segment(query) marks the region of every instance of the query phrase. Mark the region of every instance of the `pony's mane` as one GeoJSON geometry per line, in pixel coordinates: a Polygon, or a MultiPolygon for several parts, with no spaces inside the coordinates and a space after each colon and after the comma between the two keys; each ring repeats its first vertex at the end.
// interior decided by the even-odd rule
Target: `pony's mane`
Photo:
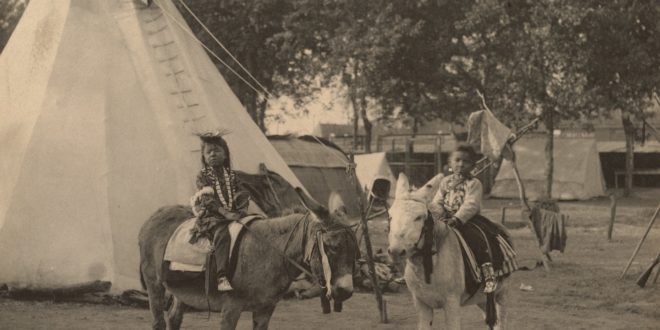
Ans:
{"type": "Polygon", "coordinates": [[[296,205],[297,206],[288,207],[282,210],[281,217],[282,217],[294,214],[303,214],[307,212],[307,211],[304,207],[296,205]]]}
{"type": "Polygon", "coordinates": [[[260,220],[255,223],[255,228],[258,227],[263,228],[266,233],[277,233],[286,232],[292,229],[296,222],[300,220],[304,215],[301,213],[293,213],[288,215],[260,220]]]}

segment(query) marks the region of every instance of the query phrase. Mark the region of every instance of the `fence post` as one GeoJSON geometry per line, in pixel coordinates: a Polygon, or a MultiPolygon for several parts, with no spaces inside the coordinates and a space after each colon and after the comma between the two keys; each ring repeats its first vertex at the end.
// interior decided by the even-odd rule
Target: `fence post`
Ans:
{"type": "Polygon", "coordinates": [[[607,235],[608,241],[611,241],[612,237],[614,222],[615,222],[616,210],[617,202],[616,198],[614,194],[610,195],[610,197],[611,202],[610,207],[610,220],[607,235]]]}
{"type": "Polygon", "coordinates": [[[442,136],[438,134],[436,137],[435,142],[435,173],[437,174],[441,172],[442,170],[442,159],[441,155],[442,147],[442,136]]]}

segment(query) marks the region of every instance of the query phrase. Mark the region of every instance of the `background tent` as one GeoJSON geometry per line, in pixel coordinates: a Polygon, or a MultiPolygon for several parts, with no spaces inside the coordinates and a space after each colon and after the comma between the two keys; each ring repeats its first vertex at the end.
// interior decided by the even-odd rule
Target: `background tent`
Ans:
{"type": "MultiPolygon", "coordinates": [[[[552,192],[552,198],[563,200],[582,200],[605,195],[605,188],[600,159],[596,147],[596,141],[592,138],[563,138],[555,137],[554,150],[554,168],[552,192]]],[[[531,200],[538,200],[543,194],[546,189],[545,164],[545,137],[529,135],[516,142],[514,146],[518,168],[523,181],[527,196],[531,200]]],[[[510,162],[504,160],[491,191],[491,196],[503,198],[518,198],[518,189],[510,162]]]]}
{"type": "Polygon", "coordinates": [[[345,153],[329,141],[319,138],[325,145],[318,143],[312,136],[302,136],[298,138],[291,136],[269,136],[270,141],[309,192],[316,200],[325,205],[332,191],[336,191],[341,195],[350,215],[355,216],[359,215],[359,210],[357,204],[358,196],[355,188],[355,184],[351,182],[346,171],[346,166],[349,161],[345,153]]]}
{"type": "Polygon", "coordinates": [[[385,152],[355,155],[356,169],[356,173],[362,187],[367,187],[367,191],[371,190],[371,185],[376,178],[384,178],[390,181],[390,189],[389,194],[390,200],[393,200],[395,195],[396,180],[387,161],[385,152]]]}
{"type": "Polygon", "coordinates": [[[234,167],[249,173],[259,173],[259,164],[264,163],[296,187],[300,182],[253,122],[203,49],[189,34],[190,30],[170,0],[157,0],[147,9],[138,1],[112,0],[32,0],[0,58],[0,142],[0,275],[0,282],[23,287],[57,287],[95,280],[112,281],[114,290],[139,287],[137,234],[142,224],[159,207],[170,204],[186,204],[194,191],[194,178],[200,167],[199,141],[193,133],[225,127],[234,131],[226,137],[231,149],[234,167]]]}

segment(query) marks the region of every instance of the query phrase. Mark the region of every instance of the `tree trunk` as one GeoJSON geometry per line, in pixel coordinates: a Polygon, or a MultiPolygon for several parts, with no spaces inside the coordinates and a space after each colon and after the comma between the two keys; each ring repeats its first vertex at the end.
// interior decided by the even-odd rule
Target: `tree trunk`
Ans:
{"type": "Polygon", "coordinates": [[[634,160],[634,127],[630,118],[630,114],[622,110],[622,123],[624,130],[626,142],[625,165],[625,177],[624,196],[630,196],[632,190],[633,182],[634,160]]]}
{"type": "Polygon", "coordinates": [[[259,126],[259,119],[258,111],[257,98],[256,94],[252,93],[249,93],[253,91],[251,91],[244,95],[245,101],[244,100],[244,105],[248,113],[254,122],[259,126]]]}
{"type": "Polygon", "coordinates": [[[414,153],[414,142],[419,130],[419,122],[418,118],[414,117],[413,120],[412,134],[411,136],[412,138],[409,145],[408,150],[411,155],[414,153]]]}
{"type": "Polygon", "coordinates": [[[352,105],[353,111],[353,116],[352,120],[353,126],[353,146],[352,148],[354,152],[357,148],[358,144],[359,132],[359,106],[356,99],[355,90],[352,83],[349,87],[349,97],[352,105]]]}
{"type": "MultiPolygon", "coordinates": [[[[246,88],[243,93],[244,93],[243,97],[245,100],[244,104],[249,114],[252,119],[263,132],[265,132],[265,128],[263,122],[260,122],[260,116],[259,112],[260,108],[258,100],[259,96],[257,92],[251,89],[246,88]]],[[[254,51],[250,51],[246,57],[246,67],[249,72],[258,72],[258,70],[254,51]]]]}
{"type": "Polygon", "coordinates": [[[267,107],[268,103],[267,100],[261,100],[263,101],[258,101],[257,124],[261,130],[262,132],[266,133],[267,127],[266,129],[265,120],[267,107]]]}
{"type": "Polygon", "coordinates": [[[360,100],[360,113],[362,120],[365,132],[364,145],[364,151],[367,153],[371,153],[372,129],[373,125],[368,118],[367,113],[367,103],[365,95],[361,95],[360,100]]]}
{"type": "Polygon", "coordinates": [[[552,187],[553,183],[554,163],[554,127],[553,114],[552,110],[548,110],[546,116],[546,128],[547,130],[545,151],[546,159],[545,173],[546,177],[546,190],[545,194],[547,199],[552,199],[552,187]]]}

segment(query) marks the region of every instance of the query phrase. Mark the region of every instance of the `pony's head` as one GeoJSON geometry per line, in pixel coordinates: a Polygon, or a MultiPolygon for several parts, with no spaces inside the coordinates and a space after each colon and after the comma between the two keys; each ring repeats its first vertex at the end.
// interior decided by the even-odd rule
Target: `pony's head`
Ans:
{"type": "Polygon", "coordinates": [[[329,196],[328,209],[305,194],[300,188],[295,188],[303,205],[310,213],[314,221],[311,240],[316,240],[316,244],[309,245],[313,248],[308,252],[309,264],[313,274],[325,282],[326,286],[330,286],[332,298],[339,302],[350,298],[353,292],[353,275],[356,258],[359,252],[355,235],[347,223],[347,215],[346,208],[339,194],[334,192],[329,196]]]}
{"type": "Polygon", "coordinates": [[[431,200],[437,191],[441,180],[443,176],[439,174],[430,180],[420,188],[413,191],[410,186],[407,176],[401,172],[398,179],[396,190],[395,199],[389,210],[390,220],[390,230],[388,238],[389,243],[388,252],[394,259],[405,257],[410,257],[415,251],[415,246],[419,242],[424,222],[428,215],[428,210],[427,205],[431,200]]]}

